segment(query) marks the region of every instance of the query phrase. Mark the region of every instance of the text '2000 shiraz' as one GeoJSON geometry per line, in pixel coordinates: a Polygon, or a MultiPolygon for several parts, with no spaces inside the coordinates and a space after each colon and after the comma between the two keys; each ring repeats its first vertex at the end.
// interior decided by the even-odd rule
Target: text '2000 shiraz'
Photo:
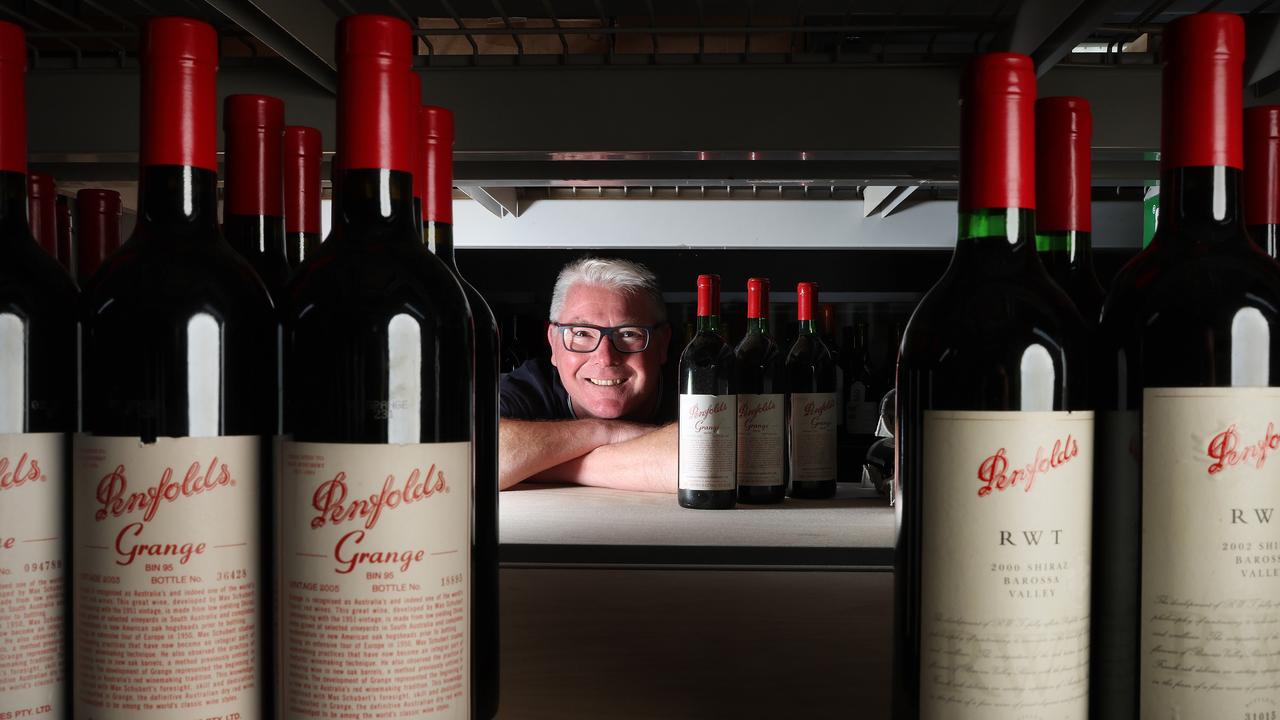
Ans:
{"type": "Polygon", "coordinates": [[[1029,56],[999,53],[977,56],[965,71],[961,95],[962,129],[959,237],[950,267],[915,310],[904,337],[898,372],[898,452],[894,715],[895,719],[1018,720],[1028,717],[1084,718],[1087,705],[1093,418],[1087,407],[1085,326],[1064,292],[1051,281],[1035,251],[1034,133],[1035,74],[1029,56]]]}

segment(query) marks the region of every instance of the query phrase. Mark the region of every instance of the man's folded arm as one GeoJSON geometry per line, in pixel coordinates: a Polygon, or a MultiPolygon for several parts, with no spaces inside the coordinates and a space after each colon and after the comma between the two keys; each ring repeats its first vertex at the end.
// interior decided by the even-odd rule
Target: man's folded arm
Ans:
{"type": "Polygon", "coordinates": [[[678,424],[671,423],[635,438],[619,443],[601,445],[581,456],[556,465],[537,474],[534,479],[543,481],[566,482],[619,489],[675,493],[677,486],[678,424]]]}
{"type": "Polygon", "coordinates": [[[557,420],[545,421],[504,418],[500,419],[499,454],[499,475],[500,489],[507,489],[546,470],[580,457],[602,446],[626,440],[650,431],[653,427],[624,421],[588,419],[580,420],[557,420]]]}

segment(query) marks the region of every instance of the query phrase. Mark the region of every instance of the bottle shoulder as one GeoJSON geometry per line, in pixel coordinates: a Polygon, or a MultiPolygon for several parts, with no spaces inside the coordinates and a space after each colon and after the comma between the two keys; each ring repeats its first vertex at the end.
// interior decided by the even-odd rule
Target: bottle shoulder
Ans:
{"type": "Polygon", "coordinates": [[[52,315],[65,315],[70,322],[74,322],[78,291],[75,283],[62,266],[32,241],[28,243],[20,242],[0,245],[0,312],[15,312],[25,317],[30,317],[37,314],[52,315]]]}
{"type": "Polygon", "coordinates": [[[271,299],[251,264],[216,235],[195,241],[186,238],[178,240],[143,231],[136,233],[105,261],[86,286],[82,297],[83,319],[90,324],[108,315],[127,320],[131,315],[185,318],[196,312],[206,312],[226,321],[233,318],[259,323],[265,318],[274,323],[274,308],[271,299]]]}
{"type": "Polygon", "coordinates": [[[726,341],[717,334],[709,332],[699,332],[686,346],[680,356],[680,367],[684,369],[690,367],[708,367],[713,365],[722,367],[731,366],[735,363],[734,353],[726,341]]]}
{"type": "Polygon", "coordinates": [[[1195,335],[1207,329],[1227,330],[1242,310],[1259,313],[1274,328],[1280,319],[1280,265],[1254,246],[1195,244],[1184,246],[1162,246],[1154,243],[1123,267],[1113,283],[1103,307],[1101,324],[1105,335],[1116,339],[1136,341],[1155,327],[1182,327],[1186,335],[1195,335]]]}
{"type": "Polygon", "coordinates": [[[282,296],[281,307],[286,325],[310,321],[324,323],[326,318],[385,317],[406,313],[422,318],[431,317],[439,324],[462,324],[471,307],[462,284],[446,265],[421,245],[405,243],[362,245],[329,240],[295,272],[282,296]]]}

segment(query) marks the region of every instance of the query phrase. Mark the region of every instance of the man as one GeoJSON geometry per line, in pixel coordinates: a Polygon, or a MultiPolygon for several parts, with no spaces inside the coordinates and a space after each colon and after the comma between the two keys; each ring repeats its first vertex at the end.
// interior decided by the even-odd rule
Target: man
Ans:
{"type": "Polygon", "coordinates": [[[677,433],[673,403],[663,403],[662,368],[667,359],[671,335],[661,294],[653,274],[641,264],[618,259],[584,258],[565,265],[557,279],[552,298],[547,336],[552,358],[530,360],[501,379],[500,485],[503,490],[527,479],[659,492],[676,492],[677,433]]]}

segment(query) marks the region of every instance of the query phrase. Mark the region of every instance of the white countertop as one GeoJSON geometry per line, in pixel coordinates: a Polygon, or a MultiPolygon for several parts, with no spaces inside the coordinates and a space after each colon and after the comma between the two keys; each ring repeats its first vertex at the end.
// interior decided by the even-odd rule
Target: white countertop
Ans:
{"type": "Polygon", "coordinates": [[[887,565],[892,556],[894,537],[894,512],[883,499],[852,497],[862,491],[842,485],[837,497],[830,500],[799,500],[788,498],[780,505],[739,505],[736,509],[709,511],[680,508],[673,494],[635,492],[576,486],[529,484],[500,493],[500,531],[504,562],[526,562],[634,562],[717,564],[725,559],[738,564],[759,560],[764,564],[828,564],[887,565]],[[644,548],[644,552],[619,553],[644,548]]]}

